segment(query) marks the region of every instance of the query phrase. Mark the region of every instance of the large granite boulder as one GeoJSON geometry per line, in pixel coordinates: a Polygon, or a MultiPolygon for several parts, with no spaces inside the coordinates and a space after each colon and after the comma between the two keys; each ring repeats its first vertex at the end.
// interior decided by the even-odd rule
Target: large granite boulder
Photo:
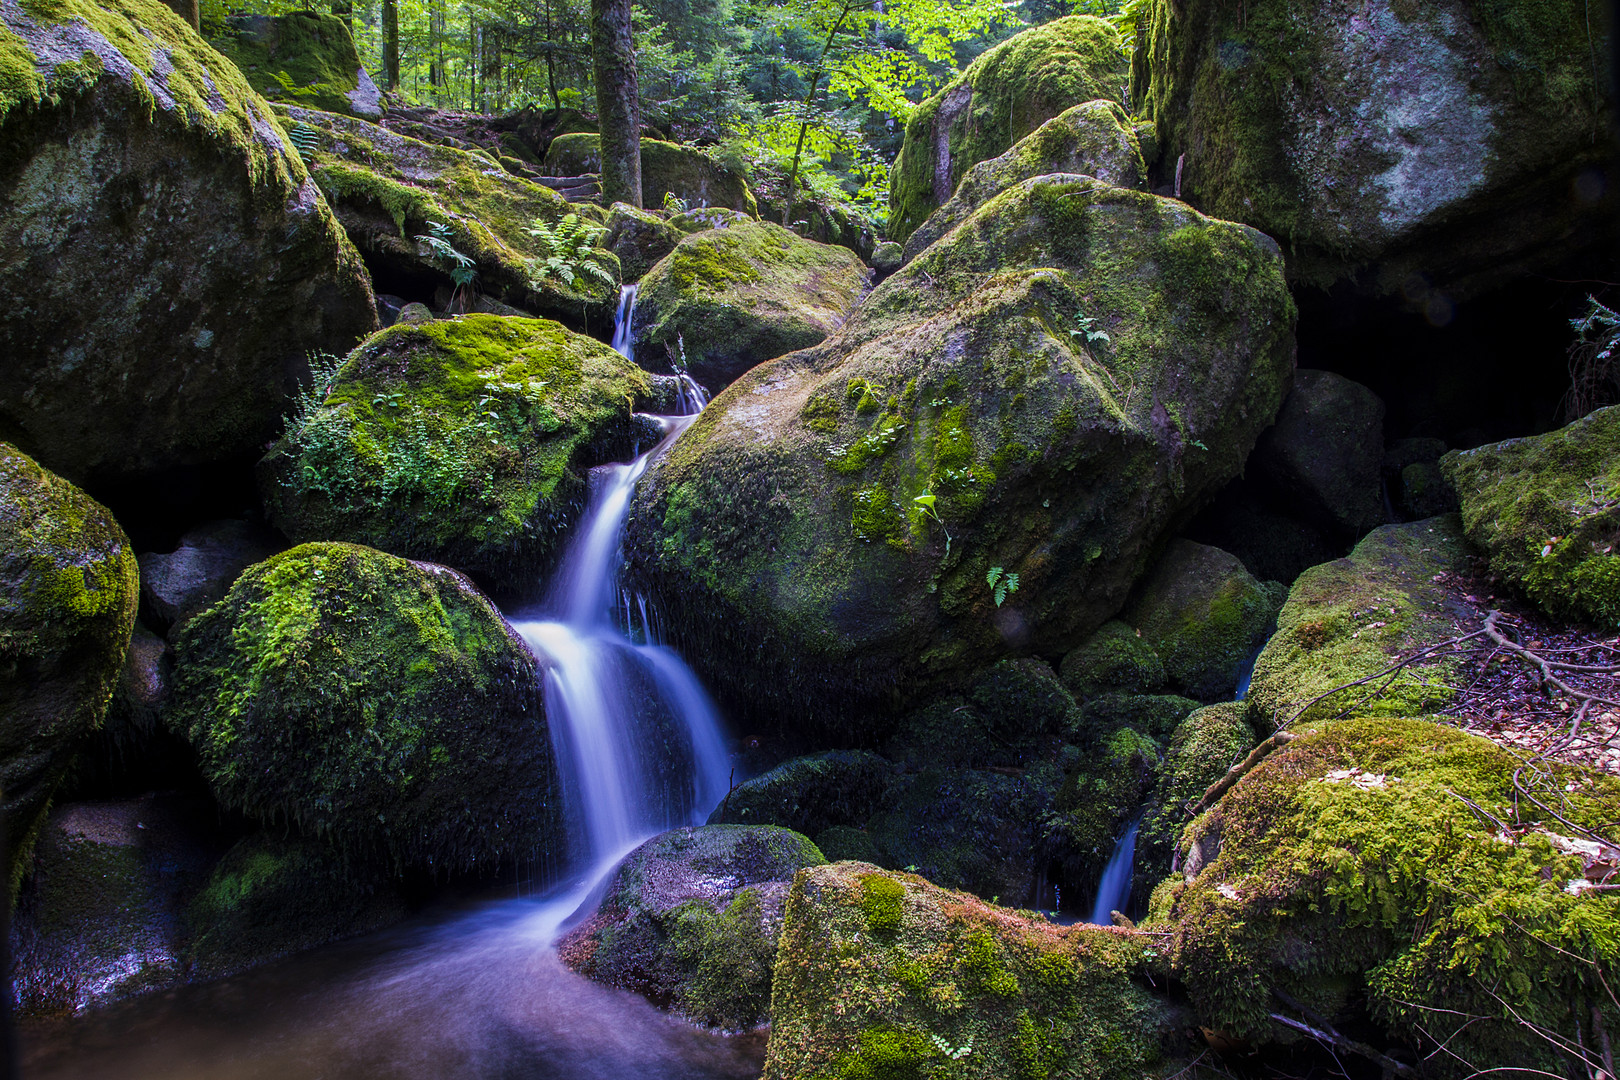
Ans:
{"type": "Polygon", "coordinates": [[[236,69],[168,8],[151,0],[77,0],[41,6],[8,0],[0,8],[0,146],[0,310],[0,352],[9,362],[0,394],[0,428],[67,479],[104,492],[126,480],[249,454],[273,435],[286,400],[306,371],[310,350],[344,351],[378,324],[365,270],[277,121],[236,69]]]}
{"type": "Polygon", "coordinates": [[[1054,173],[1085,174],[1118,187],[1139,188],[1148,177],[1139,140],[1124,109],[1114,101],[1098,100],[1075,106],[1048,120],[998,156],[976,163],[962,176],[953,193],[904,241],[905,258],[911,259],[973,213],[982,204],[1011,185],[1036,176],[1054,173]]]}
{"type": "Polygon", "coordinates": [[[559,955],[575,970],[600,982],[640,992],[706,1026],[736,1030],[758,1027],[769,1019],[773,971],[788,887],[798,870],[827,862],[812,842],[795,832],[766,826],[712,825],[672,830],[642,844],[618,868],[597,911],[558,940],[559,955]]]}
{"type": "Polygon", "coordinates": [[[1158,887],[1149,929],[1165,931],[1173,974],[1188,990],[1199,1024],[1255,1043],[1298,1036],[1271,1018],[1279,1013],[1302,1023],[1356,1021],[1360,1040],[1381,1049],[1397,1040],[1433,1063],[1447,1050],[1439,1075],[1464,1077],[1482,1068],[1556,1073],[1568,1060],[1557,1047],[1575,1045],[1593,1013],[1570,1003],[1607,1001],[1599,964],[1616,923],[1616,896],[1594,885],[1612,875],[1620,850],[1601,839],[1620,815],[1620,780],[1567,765],[1527,770],[1522,756],[1447,726],[1382,716],[1310,726],[1293,742],[1269,755],[1192,824],[1181,841],[1182,871],[1158,887]],[[1553,817],[1531,803],[1525,793],[1558,811],[1553,817]]]}
{"type": "Polygon", "coordinates": [[[444,567],[412,562],[356,545],[323,542],[294,548],[243,572],[223,601],[188,623],[177,642],[174,698],[166,720],[194,746],[202,773],[222,806],[268,821],[288,821],[355,858],[378,857],[399,866],[448,873],[559,849],[558,794],[537,663],[523,641],[464,577],[444,567]]]}
{"type": "Polygon", "coordinates": [[[1021,32],[982,54],[946,86],[917,106],[907,122],[903,144],[891,172],[892,189],[887,231],[889,238],[903,243],[936,208],[947,202],[966,173],[976,164],[998,156],[1047,121],[1078,105],[1095,100],[1120,100],[1130,77],[1117,30],[1105,20],[1083,15],[1057,19],[1021,32]]]}
{"type": "Polygon", "coordinates": [[[8,444],[0,443],[0,785],[8,862],[4,869],[13,886],[39,823],[81,740],[101,724],[125,660],[138,606],[138,570],[130,542],[110,513],[73,485],[47,471],[8,444]]]}
{"type": "MultiPolygon", "coordinates": [[[[758,204],[744,176],[728,167],[701,149],[643,137],[640,141],[642,176],[642,206],[650,209],[663,208],[669,195],[690,207],[711,206],[733,209],[756,219],[759,215],[758,204]]],[[[600,172],[600,138],[596,133],[582,133],[560,135],[549,143],[544,159],[545,172],[554,176],[573,176],[600,172]]]]}
{"type": "Polygon", "coordinates": [[[260,463],[261,486],[271,520],[294,541],[347,540],[405,556],[447,563],[506,593],[535,595],[586,499],[589,466],[628,457],[641,431],[631,413],[633,403],[649,404],[651,377],[607,346],[548,320],[476,315],[390,327],[367,340],[349,358],[260,463]]]}
{"type": "Polygon", "coordinates": [[[1384,403],[1364,386],[1331,372],[1300,369],[1273,427],[1260,438],[1250,464],[1295,515],[1331,536],[1356,539],[1387,520],[1381,482],[1384,403]]]}
{"type": "Polygon", "coordinates": [[[634,578],[657,593],[681,633],[684,654],[739,714],[821,728],[846,727],[872,712],[889,714],[1010,654],[1062,654],[1116,612],[1166,533],[1239,471],[1258,434],[1273,418],[1291,376],[1293,306],[1283,285],[1280,251],[1253,230],[1204,218],[1181,204],[1076,176],[1047,176],[1014,185],[876,289],[823,345],[756,367],[715,400],[642,481],[627,525],[626,548],[634,578]]]}
{"type": "Polygon", "coordinates": [[[866,291],[868,270],[848,248],[818,244],[773,223],[746,221],[698,231],[681,239],[672,252],[645,274],[637,298],[633,336],[644,365],[681,364],[702,385],[716,392],[761,362],[821,343],[841,325],[866,291]]]}
{"type": "Polygon", "coordinates": [[[349,24],[335,15],[306,10],[277,15],[238,15],[225,18],[222,32],[209,42],[239,67],[252,87],[268,99],[285,101],[330,112],[340,112],[375,120],[384,115],[383,95],[360,62],[349,24]]]}
{"type": "Polygon", "coordinates": [[[1620,406],[1596,411],[1558,431],[1447,454],[1440,467],[1461,498],[1463,522],[1468,538],[1488,553],[1493,570],[1525,591],[1539,606],[1556,616],[1588,620],[1611,631],[1620,623],[1620,510],[1620,406]]]}
{"type": "Polygon", "coordinates": [[[881,872],[876,866],[847,862],[805,870],[793,881],[777,964],[764,1080],[791,1080],[813,1076],[905,1078],[942,1075],[982,1078],[1045,1076],[1114,1080],[1175,1073],[1174,1059],[1188,1056],[1177,1010],[1140,981],[1153,970],[1151,938],[1115,928],[1061,926],[938,887],[913,874],[881,872]]]}
{"type": "Polygon", "coordinates": [[[1290,277],[1322,286],[1344,278],[1365,289],[1424,304],[1435,290],[1462,299],[1587,244],[1614,244],[1614,187],[1601,179],[1611,159],[1607,10],[1579,0],[1426,3],[1266,0],[1234,5],[1216,0],[1152,0],[1141,15],[1142,37],[1134,56],[1131,100],[1156,121],[1162,172],[1179,178],[1180,194],[1207,213],[1253,224],[1288,248],[1290,277]]]}

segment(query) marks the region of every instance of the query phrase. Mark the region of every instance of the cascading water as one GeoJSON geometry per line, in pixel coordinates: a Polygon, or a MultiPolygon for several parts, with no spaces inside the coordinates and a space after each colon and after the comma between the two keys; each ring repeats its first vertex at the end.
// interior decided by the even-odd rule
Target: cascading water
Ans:
{"type": "Polygon", "coordinates": [[[1134,849],[1141,818],[1136,818],[1131,821],[1117,843],[1099,883],[1097,896],[1089,922],[1099,925],[1108,925],[1111,921],[1111,913],[1116,910],[1123,911],[1129,899],[1133,869],[1134,849]]]}

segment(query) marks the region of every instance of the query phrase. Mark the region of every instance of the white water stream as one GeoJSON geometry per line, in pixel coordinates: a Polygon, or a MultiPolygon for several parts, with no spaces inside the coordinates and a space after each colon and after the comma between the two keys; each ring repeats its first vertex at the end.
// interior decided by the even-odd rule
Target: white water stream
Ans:
{"type": "Polygon", "coordinates": [[[1141,819],[1139,817],[1131,821],[1117,843],[1099,883],[1098,892],[1089,921],[1094,924],[1107,926],[1111,923],[1111,913],[1116,910],[1123,911],[1128,903],[1131,889],[1135,843],[1141,819]]]}

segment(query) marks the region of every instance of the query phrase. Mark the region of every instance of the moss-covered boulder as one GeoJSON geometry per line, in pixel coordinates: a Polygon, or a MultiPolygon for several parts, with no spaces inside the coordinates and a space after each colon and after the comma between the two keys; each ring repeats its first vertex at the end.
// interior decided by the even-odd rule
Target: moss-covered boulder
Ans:
{"type": "Polygon", "coordinates": [[[220,804],[261,819],[286,821],[354,856],[381,855],[398,865],[450,872],[551,850],[560,834],[558,790],[536,662],[522,641],[464,577],[444,567],[415,563],[353,544],[320,543],[298,546],[244,572],[221,602],[185,626],[176,647],[175,692],[167,722],[194,746],[202,771],[220,804]]]}
{"type": "Polygon", "coordinates": [[[106,509],[8,444],[0,443],[0,787],[9,861],[4,870],[13,885],[55,786],[60,782],[81,739],[101,724],[125,658],[138,606],[138,570],[128,538],[106,509]]]}
{"type": "Polygon", "coordinates": [[[683,652],[739,715],[793,716],[805,726],[870,724],[1009,655],[1062,655],[1115,613],[1169,529],[1234,476],[1281,401],[1291,373],[1293,306],[1283,285],[1280,252],[1252,230],[1203,218],[1181,204],[1079,177],[1051,175],[1014,185],[876,289],[826,343],[756,367],[715,400],[647,475],[632,507],[625,540],[634,577],[659,595],[681,632],[683,652]]]}
{"type": "MultiPolygon", "coordinates": [[[[668,194],[692,207],[725,207],[755,218],[759,216],[758,205],[745,178],[700,149],[655,139],[641,138],[640,143],[642,182],[642,206],[649,208],[662,208],[668,194]]],[[[575,133],[558,136],[548,145],[543,166],[550,176],[572,176],[600,172],[600,137],[593,133],[575,133]]]]}
{"type": "Polygon", "coordinates": [[[1170,685],[1179,693],[1207,702],[1233,697],[1242,674],[1270,634],[1287,590],[1277,582],[1258,582],[1236,557],[1214,547],[1176,538],[1170,544],[1152,570],[1141,582],[1120,618],[1142,632],[1139,640],[1161,658],[1170,685]]]}
{"type": "Polygon", "coordinates": [[[818,244],[770,222],[741,222],[690,234],[644,276],[637,300],[634,339],[645,364],[682,363],[699,383],[716,391],[761,362],[822,343],[840,325],[866,292],[868,271],[864,263],[847,248],[818,244]]]}
{"type": "Polygon", "coordinates": [[[308,10],[278,15],[242,15],[225,18],[221,32],[209,42],[239,67],[253,88],[268,99],[284,101],[330,112],[345,113],[375,120],[383,115],[385,105],[381,92],[361,64],[349,26],[341,17],[308,10]]]}
{"type": "Polygon", "coordinates": [[[1178,166],[1182,195],[1209,214],[1247,222],[1275,237],[1290,251],[1289,274],[1320,286],[1345,277],[1364,288],[1425,303],[1430,288],[1457,297],[1490,287],[1540,260],[1566,258],[1573,245],[1614,243],[1614,191],[1599,178],[1610,157],[1606,14],[1581,0],[1387,3],[1364,9],[1335,0],[1274,0],[1234,5],[1212,0],[1154,0],[1143,13],[1141,45],[1135,50],[1131,100],[1156,122],[1162,168],[1178,166]]]}
{"type": "Polygon", "coordinates": [[[1381,482],[1384,403],[1367,388],[1332,372],[1300,369],[1273,427],[1261,436],[1249,465],[1285,501],[1291,512],[1332,536],[1356,539],[1386,520],[1381,482]]]}
{"type": "Polygon", "coordinates": [[[187,959],[196,978],[216,978],[249,968],[289,954],[378,929],[404,918],[406,908],[388,875],[369,865],[352,862],[326,843],[277,834],[257,833],[238,841],[213,869],[186,909],[187,959]]]}
{"type": "Polygon", "coordinates": [[[1197,709],[1176,727],[1170,739],[1139,829],[1132,878],[1144,897],[1171,871],[1173,847],[1206,791],[1253,748],[1257,741],[1243,702],[1228,702],[1197,709]]]}
{"type": "Polygon", "coordinates": [[[710,823],[774,825],[813,837],[834,826],[862,826],[878,809],[896,772],[894,764],[875,754],[859,750],[827,752],[795,758],[732,789],[710,817],[710,823]]]}
{"type": "Polygon", "coordinates": [[[776,827],[718,825],[673,830],[645,843],[629,855],[617,871],[597,912],[558,940],[558,950],[565,962],[582,974],[605,983],[639,992],[703,1025],[734,1030],[758,1027],[769,1018],[773,971],[789,883],[799,870],[827,862],[812,842],[797,833],[776,827]]]}
{"type": "Polygon", "coordinates": [[[787,217],[787,226],[800,235],[818,242],[846,247],[866,261],[875,263],[876,248],[879,244],[877,227],[864,210],[844,200],[831,198],[801,189],[796,197],[790,215],[785,204],[785,182],[779,182],[771,189],[756,191],[761,219],[782,223],[787,217]]]}
{"type": "MultiPolygon", "coordinates": [[[[346,231],[389,290],[430,297],[437,288],[451,289],[454,261],[420,238],[433,235],[433,223],[444,227],[446,244],[472,261],[478,276],[471,289],[478,295],[581,328],[610,329],[617,299],[618,285],[580,272],[571,284],[553,273],[534,281],[527,262],[552,255],[548,242],[529,233],[536,221],[551,229],[573,214],[594,222],[605,215],[600,208],[569,203],[552,189],[512,174],[485,152],[421,140],[357,118],[297,106],[279,107],[290,130],[310,147],[311,171],[346,231]]],[[[596,261],[616,273],[611,252],[596,261]]],[[[469,294],[455,296],[458,311],[466,308],[469,294]]]]}
{"type": "Polygon", "coordinates": [[[1140,630],[1118,620],[1110,620],[1078,646],[1063,656],[1059,670],[1061,679],[1076,699],[1083,701],[1105,693],[1152,694],[1163,688],[1167,680],[1164,663],[1157,653],[1144,641],[1140,630]]]}
{"type": "Polygon", "coordinates": [[[0,212],[0,310],[0,355],[7,357],[7,376],[0,388],[0,428],[55,472],[100,491],[165,470],[248,456],[271,436],[312,350],[346,350],[378,324],[366,271],[268,107],[231,65],[158,0],[45,0],[0,9],[0,212]]]}
{"type": "Polygon", "coordinates": [[[609,212],[606,224],[607,231],[601,243],[618,258],[623,282],[627,284],[637,282],[656,264],[670,253],[681,240],[684,232],[659,215],[636,209],[624,203],[614,203],[609,212]]]}
{"type": "Polygon", "coordinates": [[[212,818],[205,800],[172,795],[150,796],[116,802],[68,803],[53,809],[41,832],[27,879],[18,895],[11,936],[16,965],[11,973],[16,1005],[24,1015],[36,1017],[70,1014],[183,983],[188,975],[184,954],[186,902],[200,886],[217,851],[211,837],[195,823],[212,818]]]}
{"type": "Polygon", "coordinates": [[[905,258],[911,259],[966,218],[982,204],[1014,183],[1044,174],[1067,173],[1087,175],[1118,187],[1141,188],[1147,175],[1138,138],[1124,109],[1114,101],[1098,100],[1074,106],[1040,125],[998,156],[976,163],[962,176],[953,193],[905,240],[905,258]]]}
{"type": "Polygon", "coordinates": [[[1279,1012],[1303,1020],[1273,989],[1330,1020],[1362,1013],[1445,1076],[1463,1076],[1485,1067],[1558,1070],[1565,1060],[1528,1023],[1573,1045],[1595,1007],[1613,1016],[1601,972],[1615,961],[1620,895],[1589,887],[1612,870],[1620,850],[1597,840],[1620,815],[1620,784],[1612,777],[1554,764],[1528,770],[1522,757],[1455,729],[1412,719],[1345,720],[1311,730],[1264,760],[1187,829],[1185,874],[1169,879],[1155,894],[1156,929],[1171,930],[1170,960],[1206,1026],[1255,1041],[1294,1036],[1268,1017],[1279,1012]],[[1515,781],[1558,812],[1556,819],[1530,803],[1515,781]]]}
{"type": "Polygon", "coordinates": [[[1200,706],[1200,701],[1172,694],[1103,693],[1089,699],[1081,709],[1080,739],[1093,741],[1125,725],[1158,740],[1166,739],[1188,715],[1200,706]]]}
{"type": "Polygon", "coordinates": [[[1311,568],[1296,580],[1278,616],[1278,629],[1259,654],[1246,700],[1263,735],[1299,719],[1325,719],[1350,711],[1363,716],[1411,716],[1442,712],[1456,696],[1448,678],[1460,661],[1447,648],[1430,653],[1377,681],[1352,686],[1419,652],[1474,629],[1480,612],[1462,599],[1452,576],[1468,571],[1471,556],[1456,515],[1374,529],[1347,557],[1311,568]]]}
{"type": "Polygon", "coordinates": [[[908,119],[901,151],[893,166],[891,200],[887,231],[889,238],[904,243],[926,218],[951,197],[961,179],[975,164],[999,156],[1025,136],[1076,105],[1096,100],[1120,100],[1130,78],[1117,31],[1107,21],[1089,16],[1071,16],[1025,30],[982,54],[942,89],[921,103],[908,119]]]}
{"type": "Polygon", "coordinates": [[[1460,497],[1466,535],[1489,554],[1492,569],[1518,586],[1543,609],[1556,616],[1588,620],[1611,630],[1620,625],[1620,452],[1620,406],[1594,412],[1558,431],[1447,454],[1440,466],[1460,497]]]}
{"type": "Polygon", "coordinates": [[[868,864],[842,863],[803,871],[792,884],[777,965],[764,1080],[796,1080],[803,1077],[909,1078],[943,1074],[978,1079],[1042,1076],[1122,1080],[1172,1073],[1168,1060],[1181,1052],[1176,1012],[1142,985],[1151,967],[1146,939],[1116,928],[1064,927],[936,887],[914,874],[885,873],[868,864]]]}
{"type": "Polygon", "coordinates": [[[324,399],[297,419],[260,464],[261,486],[271,520],[295,542],[337,538],[454,566],[505,592],[534,594],[585,501],[589,466],[628,456],[637,432],[630,409],[649,398],[652,383],[644,372],[607,346],[546,320],[472,315],[382,330],[360,346],[326,386],[314,391],[324,399]]]}

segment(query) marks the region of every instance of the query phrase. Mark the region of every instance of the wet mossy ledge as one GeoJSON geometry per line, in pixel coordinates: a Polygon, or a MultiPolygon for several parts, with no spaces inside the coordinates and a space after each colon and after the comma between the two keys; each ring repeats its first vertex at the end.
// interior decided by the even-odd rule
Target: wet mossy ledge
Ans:
{"type": "Polygon", "coordinates": [[[633,409],[649,407],[652,377],[607,346],[548,320],[476,314],[391,327],[366,340],[311,397],[310,409],[289,421],[289,430],[260,463],[261,489],[270,519],[293,541],[344,540],[457,567],[505,595],[536,595],[584,505],[589,467],[629,456],[637,439],[647,434],[634,420],[633,409]]]}
{"type": "Polygon", "coordinates": [[[345,351],[378,325],[367,272],[266,103],[233,67],[158,0],[5,0],[0,18],[0,249],[9,253],[0,272],[0,353],[11,361],[0,395],[0,425],[54,471],[102,495],[133,479],[247,456],[272,436],[284,400],[306,372],[309,350],[345,351]]]}
{"type": "Polygon", "coordinates": [[[1082,15],[1058,19],[1019,33],[981,55],[960,74],[919,105],[908,119],[901,151],[892,168],[892,189],[887,232],[889,239],[904,243],[932,212],[948,200],[965,174],[976,164],[996,157],[1047,121],[1076,105],[1096,100],[1120,101],[1130,75],[1117,30],[1103,19],[1082,15]]]}
{"type": "Polygon", "coordinates": [[[1071,1076],[1110,1080],[1169,1074],[1181,1054],[1180,1015],[1144,985],[1153,965],[1148,944],[1127,931],[1084,926],[1060,927],[1036,915],[991,906],[971,896],[942,889],[915,875],[885,872],[866,863],[844,862],[801,871],[793,881],[777,960],[765,1080],[911,1078],[942,1074],[970,1078],[1071,1076]]]}
{"type": "Polygon", "coordinates": [[[0,770],[7,862],[3,869],[12,894],[29,861],[32,845],[54,792],[68,770],[82,740],[101,725],[128,650],[139,600],[138,570],[132,545],[110,512],[73,485],[45,469],[9,444],[0,442],[0,770]]]}
{"type": "Polygon", "coordinates": [[[1620,782],[1611,776],[1543,761],[1534,765],[1486,740],[1438,724],[1381,716],[1303,727],[1297,740],[1270,755],[1188,828],[1181,841],[1183,870],[1156,889],[1146,929],[1168,931],[1170,970],[1190,993],[1201,1023],[1232,1036],[1267,1040],[1283,1034],[1268,1017],[1279,1010],[1279,991],[1332,1022],[1360,1009],[1389,1035],[1417,1049],[1439,1076],[1476,1075],[1474,1067],[1559,1071],[1565,1060],[1529,1023],[1574,1045],[1596,1010],[1612,1028],[1617,1012],[1599,973],[1620,959],[1620,895],[1591,887],[1605,872],[1593,835],[1620,816],[1620,782]]]}
{"type": "Polygon", "coordinates": [[[535,658],[495,608],[455,571],[340,542],[298,546],[244,571],[222,601],[186,625],[176,645],[174,699],[165,721],[195,749],[203,776],[220,805],[266,822],[286,822],[351,856],[438,874],[488,868],[504,857],[561,852],[560,798],[535,658]]]}
{"type": "Polygon", "coordinates": [[[1207,219],[1179,203],[1077,176],[1054,175],[1015,184],[874,290],[838,331],[822,345],[760,365],[722,393],[651,471],[637,492],[625,536],[631,576],[663,603],[684,654],[738,716],[791,715],[804,731],[847,731],[922,701],[924,695],[1012,653],[1061,655],[1116,612],[1170,530],[1233,476],[1283,400],[1292,370],[1294,313],[1276,246],[1248,228],[1207,219]],[[991,576],[1017,574],[1017,589],[998,597],[991,576]]]}
{"type": "Polygon", "coordinates": [[[1429,288],[1454,300],[1504,284],[1584,246],[1615,243],[1615,194],[1600,176],[1611,160],[1609,11],[1578,0],[1509,0],[1489,4],[1436,0],[1358,7],[1335,0],[1268,0],[1236,6],[1213,0],[1152,0],[1142,13],[1130,97],[1155,124],[1161,174],[1180,179],[1180,193],[1207,213],[1253,224],[1288,248],[1290,277],[1321,288],[1343,278],[1370,292],[1426,303],[1429,288]],[[1416,126],[1427,134],[1416,141],[1402,134],[1416,126]]]}
{"type": "Polygon", "coordinates": [[[823,342],[840,325],[867,292],[869,271],[863,262],[846,248],[817,243],[769,221],[724,220],[685,237],[643,277],[635,308],[635,343],[649,367],[665,363],[686,369],[700,384],[716,392],[759,363],[823,342]]]}

